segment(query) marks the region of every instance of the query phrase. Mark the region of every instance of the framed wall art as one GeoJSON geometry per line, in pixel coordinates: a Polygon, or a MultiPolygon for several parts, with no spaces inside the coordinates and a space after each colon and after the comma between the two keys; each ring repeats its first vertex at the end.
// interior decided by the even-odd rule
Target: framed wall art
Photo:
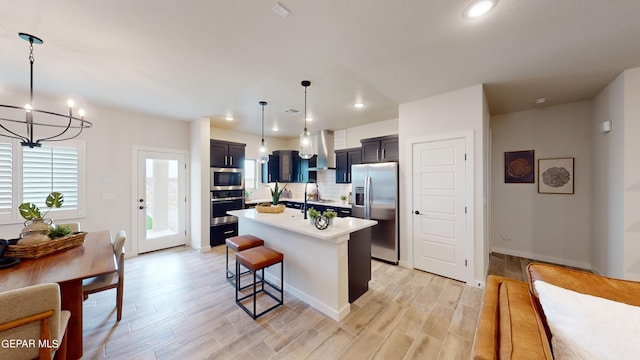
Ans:
{"type": "Polygon", "coordinates": [[[538,193],[551,194],[574,194],[574,157],[568,158],[538,159],[538,170],[539,176],[538,183],[538,193]]]}
{"type": "Polygon", "coordinates": [[[535,175],[534,150],[528,150],[526,151],[521,151],[505,152],[505,183],[535,183],[535,175]]]}

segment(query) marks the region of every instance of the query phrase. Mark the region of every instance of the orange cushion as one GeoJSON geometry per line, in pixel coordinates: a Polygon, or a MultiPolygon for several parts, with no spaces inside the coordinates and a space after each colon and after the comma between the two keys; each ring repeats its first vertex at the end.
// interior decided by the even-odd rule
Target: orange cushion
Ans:
{"type": "Polygon", "coordinates": [[[499,322],[500,326],[499,337],[499,359],[553,359],[551,351],[542,322],[537,315],[526,283],[514,282],[502,282],[499,289],[499,322]]]}

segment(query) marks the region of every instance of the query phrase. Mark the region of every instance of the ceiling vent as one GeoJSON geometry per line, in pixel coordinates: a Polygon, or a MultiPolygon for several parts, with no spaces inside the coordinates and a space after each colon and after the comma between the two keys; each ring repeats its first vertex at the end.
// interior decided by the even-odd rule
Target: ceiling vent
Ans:
{"type": "Polygon", "coordinates": [[[291,108],[287,108],[289,109],[285,109],[284,112],[290,114],[296,114],[300,112],[301,111],[291,108]]]}

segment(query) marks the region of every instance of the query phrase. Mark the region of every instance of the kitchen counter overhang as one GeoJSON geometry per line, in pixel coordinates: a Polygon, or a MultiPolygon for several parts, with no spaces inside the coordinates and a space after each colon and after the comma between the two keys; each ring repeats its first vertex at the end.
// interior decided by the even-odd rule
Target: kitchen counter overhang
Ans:
{"type": "Polygon", "coordinates": [[[254,209],[250,209],[229,211],[228,214],[236,216],[239,218],[246,218],[261,223],[298,233],[302,235],[337,243],[348,241],[348,234],[376,225],[378,221],[351,217],[337,218],[333,218],[333,224],[324,230],[320,230],[310,223],[310,219],[304,219],[302,212],[300,210],[287,208],[281,213],[276,214],[270,213],[260,213],[254,209]]]}

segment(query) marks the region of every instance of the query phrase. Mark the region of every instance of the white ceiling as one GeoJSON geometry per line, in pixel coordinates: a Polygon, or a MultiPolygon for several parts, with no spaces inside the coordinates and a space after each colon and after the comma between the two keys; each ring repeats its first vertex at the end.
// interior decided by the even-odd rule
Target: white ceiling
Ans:
{"type": "Polygon", "coordinates": [[[304,111],[304,90],[299,81],[309,79],[308,110],[314,121],[308,124],[309,130],[339,129],[397,117],[400,104],[484,82],[492,114],[532,109],[535,97],[548,97],[547,106],[591,98],[624,69],[640,66],[640,46],[636,37],[640,32],[640,0],[499,0],[496,8],[483,19],[467,20],[461,15],[471,0],[280,0],[292,14],[284,19],[273,12],[274,0],[117,0],[103,1],[71,0],[42,1],[26,0],[0,0],[0,95],[12,88],[28,89],[28,44],[16,36],[19,31],[42,37],[44,45],[35,46],[35,94],[51,94],[65,99],[70,95],[87,106],[91,120],[91,104],[115,107],[185,120],[208,116],[216,126],[256,134],[260,134],[260,99],[269,102],[265,110],[266,136],[295,137],[302,129],[303,116],[283,113],[288,107],[304,111]],[[352,105],[358,99],[366,105],[358,111],[352,105]],[[232,123],[223,119],[228,113],[236,118],[232,123]],[[281,130],[277,133],[270,131],[274,122],[281,130]]]}

